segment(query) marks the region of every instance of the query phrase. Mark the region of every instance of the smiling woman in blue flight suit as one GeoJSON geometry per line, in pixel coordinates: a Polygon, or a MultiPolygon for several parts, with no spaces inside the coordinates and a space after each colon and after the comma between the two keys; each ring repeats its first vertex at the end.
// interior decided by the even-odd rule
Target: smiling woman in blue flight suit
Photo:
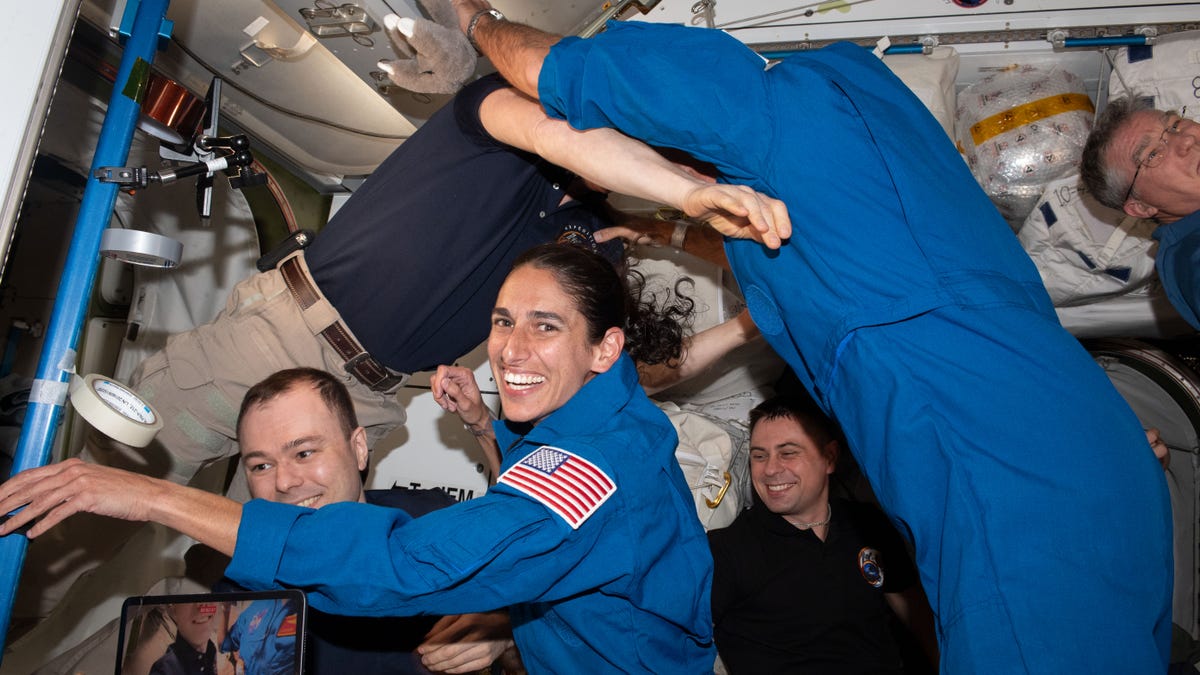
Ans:
{"type": "Polygon", "coordinates": [[[502,287],[494,309],[488,351],[507,420],[494,425],[504,455],[501,476],[487,495],[410,521],[393,511],[355,504],[331,505],[316,511],[257,501],[246,504],[228,576],[253,589],[285,585],[307,590],[313,606],[326,611],[378,615],[510,609],[515,639],[529,672],[707,672],[713,664],[709,594],[712,562],[681,473],[673,457],[677,438],[669,422],[641,391],[626,340],[626,291],[611,265],[595,254],[573,246],[547,245],[523,254],[502,287]]]}

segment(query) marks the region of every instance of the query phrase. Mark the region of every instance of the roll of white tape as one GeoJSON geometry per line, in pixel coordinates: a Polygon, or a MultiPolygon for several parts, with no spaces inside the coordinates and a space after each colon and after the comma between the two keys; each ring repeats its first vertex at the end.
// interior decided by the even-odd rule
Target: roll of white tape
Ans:
{"type": "Polygon", "coordinates": [[[70,400],[77,412],[95,428],[113,439],[134,447],[146,447],[163,425],[161,418],[154,409],[123,384],[106,377],[94,374],[73,376],[70,387],[70,400]]]}
{"type": "Polygon", "coordinates": [[[101,255],[127,263],[158,268],[173,268],[179,264],[182,252],[182,244],[174,239],[154,233],[138,230],[111,228],[103,230],[100,248],[101,255]]]}

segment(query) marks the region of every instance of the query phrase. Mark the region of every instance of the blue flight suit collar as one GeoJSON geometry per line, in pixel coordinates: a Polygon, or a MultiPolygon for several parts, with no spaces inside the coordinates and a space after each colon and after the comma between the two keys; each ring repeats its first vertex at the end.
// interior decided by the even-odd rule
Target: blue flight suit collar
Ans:
{"type": "Polygon", "coordinates": [[[520,442],[539,444],[552,444],[566,437],[578,435],[585,430],[599,427],[603,420],[611,419],[616,412],[627,405],[639,384],[636,368],[631,358],[626,354],[622,354],[612,368],[593,377],[565,404],[531,429],[526,425],[500,421],[493,423],[499,447],[504,451],[502,462],[506,468],[512,458],[508,452],[520,442]]]}

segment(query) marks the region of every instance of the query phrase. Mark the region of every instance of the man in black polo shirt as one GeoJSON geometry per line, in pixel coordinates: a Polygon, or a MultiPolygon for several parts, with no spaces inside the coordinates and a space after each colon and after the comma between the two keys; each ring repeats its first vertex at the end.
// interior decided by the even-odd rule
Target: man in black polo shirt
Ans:
{"type": "Polygon", "coordinates": [[[837,459],[838,445],[831,422],[809,400],[782,396],[763,402],[751,412],[751,476],[755,491],[755,502],[728,527],[708,532],[715,565],[712,596],[714,635],[719,655],[730,673],[791,673],[843,675],[854,673],[902,673],[906,671],[889,626],[892,611],[907,623],[928,654],[936,661],[932,614],[917,581],[916,572],[901,540],[879,509],[846,500],[829,498],[829,478],[837,459]]]}

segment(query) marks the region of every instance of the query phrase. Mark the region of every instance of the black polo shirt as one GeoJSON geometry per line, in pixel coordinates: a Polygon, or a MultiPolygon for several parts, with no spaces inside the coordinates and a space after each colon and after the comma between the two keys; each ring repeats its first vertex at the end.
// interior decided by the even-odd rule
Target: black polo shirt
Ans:
{"type": "MultiPolygon", "coordinates": [[[[491,308],[515,257],[535,245],[559,239],[565,232],[581,232],[585,236],[608,224],[594,200],[559,205],[574,175],[537,157],[498,142],[485,131],[479,117],[479,105],[491,93],[508,85],[497,76],[487,76],[467,86],[396,149],[374,172],[320,232],[304,255],[314,280],[367,351],[395,371],[414,372],[449,363],[477,346],[488,336],[491,308]]],[[[606,252],[619,251],[619,243],[606,245],[606,252]]]]}
{"type": "Polygon", "coordinates": [[[215,644],[209,639],[204,652],[198,652],[187,643],[181,634],[168,648],[165,654],[152,665],[149,675],[215,675],[217,671],[216,666],[217,650],[215,644]]]}
{"type": "Polygon", "coordinates": [[[744,512],[728,527],[708,534],[715,564],[712,595],[714,635],[718,652],[730,673],[779,673],[847,675],[857,673],[903,673],[899,652],[889,629],[890,614],[883,593],[903,591],[916,582],[916,573],[902,541],[878,508],[835,499],[828,534],[824,543],[810,531],[800,530],[765,508],[757,499],[751,509],[744,512]]]}

